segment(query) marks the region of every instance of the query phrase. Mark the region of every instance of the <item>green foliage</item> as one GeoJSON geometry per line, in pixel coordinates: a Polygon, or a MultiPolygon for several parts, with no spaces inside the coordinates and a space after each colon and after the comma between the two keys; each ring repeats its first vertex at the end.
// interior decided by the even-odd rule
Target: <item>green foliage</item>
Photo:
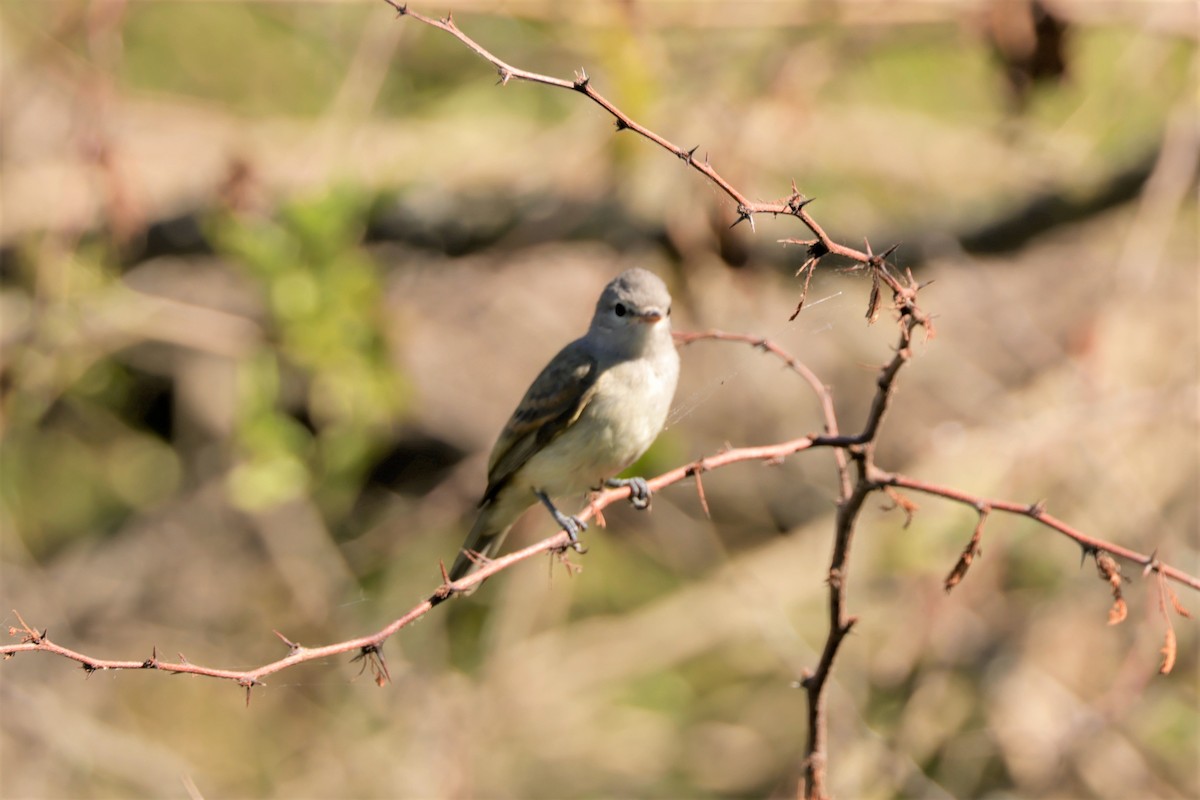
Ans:
{"type": "MultiPolygon", "coordinates": [[[[234,436],[229,452],[235,463],[228,477],[232,499],[242,509],[261,509],[310,493],[332,524],[342,521],[356,498],[371,460],[389,439],[390,426],[404,407],[408,389],[389,363],[385,338],[380,271],[359,246],[368,201],[352,191],[335,191],[319,198],[288,205],[275,220],[224,215],[210,221],[214,245],[258,283],[265,301],[267,336],[257,349],[237,365],[234,436]]],[[[28,333],[7,351],[9,388],[4,397],[5,435],[0,457],[0,498],[6,515],[32,552],[43,555],[78,537],[116,528],[132,514],[148,510],[175,494],[191,467],[167,430],[153,431],[145,418],[149,376],[130,368],[125,349],[142,343],[124,318],[140,301],[123,282],[108,248],[99,242],[63,255],[31,248],[25,258],[27,287],[9,292],[8,308],[26,310],[16,317],[28,333]]]]}
{"type": "Polygon", "coordinates": [[[349,510],[366,469],[407,398],[407,387],[388,362],[382,315],[382,285],[377,267],[358,247],[368,200],[358,193],[343,189],[314,200],[293,203],[283,210],[278,220],[222,216],[212,221],[210,233],[219,250],[243,266],[260,285],[267,303],[270,344],[240,366],[236,445],[239,464],[229,477],[234,501],[246,509],[261,509],[311,491],[327,514],[335,518],[349,510]]]}
{"type": "Polygon", "coordinates": [[[74,539],[112,530],[134,513],[150,510],[173,493],[181,481],[182,467],[169,445],[128,417],[133,382],[128,369],[110,357],[114,339],[109,320],[120,313],[126,296],[106,247],[88,244],[65,256],[31,249],[27,257],[30,296],[14,288],[8,292],[11,307],[35,294],[41,302],[29,304],[20,320],[26,334],[5,349],[7,385],[3,400],[4,433],[0,448],[0,506],[7,521],[35,556],[46,555],[74,539]]]}

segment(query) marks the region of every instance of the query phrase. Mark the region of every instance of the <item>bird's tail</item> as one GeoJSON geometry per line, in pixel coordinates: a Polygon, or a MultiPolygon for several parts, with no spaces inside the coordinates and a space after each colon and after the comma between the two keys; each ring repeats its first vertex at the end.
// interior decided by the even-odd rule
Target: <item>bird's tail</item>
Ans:
{"type": "Polygon", "coordinates": [[[456,581],[474,572],[496,557],[505,538],[512,526],[512,521],[499,519],[492,504],[481,509],[449,572],[450,581],[456,581]]]}

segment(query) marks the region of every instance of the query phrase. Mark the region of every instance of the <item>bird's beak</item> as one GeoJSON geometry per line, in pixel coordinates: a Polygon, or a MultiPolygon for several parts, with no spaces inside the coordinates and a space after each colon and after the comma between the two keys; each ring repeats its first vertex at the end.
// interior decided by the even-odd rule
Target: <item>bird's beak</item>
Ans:
{"type": "Polygon", "coordinates": [[[647,324],[652,324],[657,322],[664,318],[664,313],[656,308],[650,308],[640,313],[638,317],[639,322],[647,324]]]}

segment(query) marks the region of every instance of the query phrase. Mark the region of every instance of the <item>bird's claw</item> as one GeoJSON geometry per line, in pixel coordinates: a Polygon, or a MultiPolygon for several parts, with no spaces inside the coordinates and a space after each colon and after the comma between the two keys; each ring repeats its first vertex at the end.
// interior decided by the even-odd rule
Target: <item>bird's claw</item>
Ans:
{"type": "Polygon", "coordinates": [[[586,523],[574,516],[565,516],[559,522],[567,532],[570,539],[570,547],[580,554],[587,553],[587,548],[579,539],[579,534],[586,530],[587,526],[586,523]]]}
{"type": "Polygon", "coordinates": [[[651,500],[651,491],[645,479],[641,477],[635,477],[624,479],[613,478],[606,481],[605,485],[610,488],[617,488],[628,487],[630,491],[629,500],[635,509],[642,510],[649,508],[651,500]]]}
{"type": "Polygon", "coordinates": [[[558,525],[567,532],[570,541],[568,546],[580,554],[586,553],[587,549],[579,540],[579,535],[587,529],[587,524],[582,520],[574,516],[567,515],[558,510],[545,492],[535,490],[535,494],[550,512],[558,525]]]}
{"type": "Polygon", "coordinates": [[[587,524],[583,521],[576,517],[563,514],[559,511],[555,516],[556,521],[568,534],[570,541],[570,547],[580,554],[586,553],[587,549],[579,539],[579,535],[587,529],[587,524]]]}

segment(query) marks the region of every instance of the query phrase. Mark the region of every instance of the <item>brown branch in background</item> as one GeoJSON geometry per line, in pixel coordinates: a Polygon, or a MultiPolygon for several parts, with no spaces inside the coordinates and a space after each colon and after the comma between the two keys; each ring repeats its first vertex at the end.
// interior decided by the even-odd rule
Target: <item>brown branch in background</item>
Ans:
{"type": "Polygon", "coordinates": [[[860,433],[851,437],[836,436],[818,437],[814,444],[827,442],[844,449],[855,466],[854,486],[839,497],[836,515],[834,545],[827,580],[829,595],[829,627],[826,641],[816,668],[802,677],[800,684],[808,696],[808,739],[798,797],[822,799],[827,797],[826,782],[827,747],[826,689],[840,646],[858,619],[848,612],[849,557],[858,518],[867,498],[881,487],[874,478],[875,441],[891,403],[899,370],[912,356],[911,346],[915,330],[929,323],[916,304],[918,285],[909,277],[908,283],[901,283],[887,272],[885,256],[870,256],[873,274],[893,288],[893,299],[899,318],[900,336],[892,360],[881,368],[876,381],[876,392],[860,433]]]}
{"type": "MultiPolygon", "coordinates": [[[[826,732],[825,687],[840,645],[857,620],[847,613],[846,584],[850,546],[857,517],[864,501],[874,489],[865,479],[872,451],[869,447],[856,450],[846,447],[834,447],[839,487],[835,546],[827,578],[830,594],[830,627],[820,661],[814,672],[804,674],[799,684],[807,693],[809,716],[808,725],[809,737],[803,762],[804,778],[798,788],[798,795],[818,798],[825,797],[826,732]],[[852,455],[858,468],[858,482],[852,483],[848,462],[852,455]]],[[[676,341],[685,346],[702,339],[743,342],[776,356],[808,383],[820,402],[825,424],[825,440],[840,440],[838,422],[829,388],[804,364],[776,344],[765,338],[715,331],[676,334],[676,341]]],[[[897,369],[885,369],[879,384],[880,392],[889,395],[897,369]]],[[[879,420],[886,410],[886,402],[876,402],[867,427],[877,429],[879,420]]],[[[914,316],[910,315],[910,324],[903,326],[902,349],[907,350],[906,342],[916,324],[914,316]]]]}

